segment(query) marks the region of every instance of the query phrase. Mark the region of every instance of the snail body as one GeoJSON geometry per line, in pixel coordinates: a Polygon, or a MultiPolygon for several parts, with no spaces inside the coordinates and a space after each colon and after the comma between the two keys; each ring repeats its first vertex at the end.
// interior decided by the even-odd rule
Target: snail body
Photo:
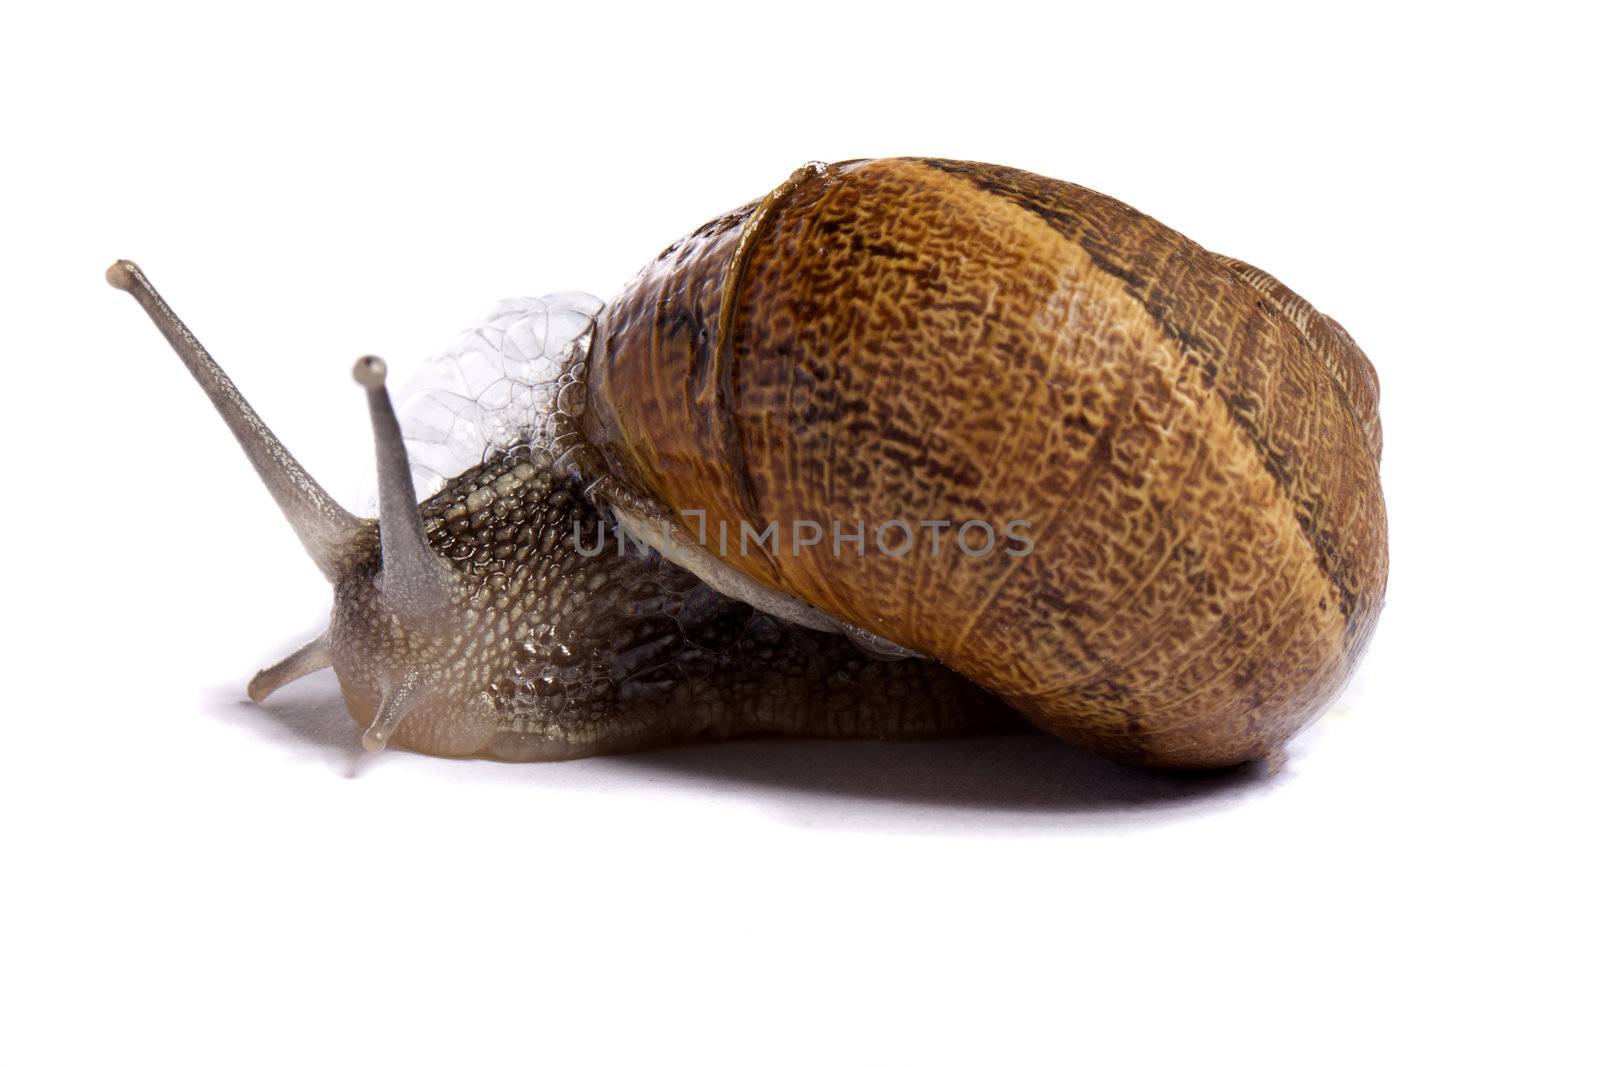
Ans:
{"type": "MultiPolygon", "coordinates": [[[[257,679],[253,695],[330,664],[368,738],[442,754],[549,759],[745,732],[900,737],[1004,725],[1014,711],[1060,737],[1128,760],[1160,766],[1221,766],[1271,754],[1333,698],[1358,663],[1380,612],[1387,567],[1376,375],[1345,331],[1263,271],[1212,253],[1127,206],[1087,189],[1008,168],[943,160],[882,159],[803,168],[767,196],[710,222],[661,253],[569,346],[534,425],[416,505],[381,373],[357,368],[371,399],[379,449],[381,525],[334,512],[302,470],[275,494],[337,590],[330,633],[257,679]],[[577,531],[609,521],[651,548],[588,554],[577,531]]],[[[142,300],[227,416],[230,385],[130,264],[110,276],[142,300]]],[[[231,417],[248,454],[265,426],[231,417]]]]}

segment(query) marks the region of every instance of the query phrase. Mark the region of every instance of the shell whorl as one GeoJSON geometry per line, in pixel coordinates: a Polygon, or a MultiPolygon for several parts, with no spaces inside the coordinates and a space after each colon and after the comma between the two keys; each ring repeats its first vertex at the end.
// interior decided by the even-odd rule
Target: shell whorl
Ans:
{"type": "Polygon", "coordinates": [[[904,557],[757,550],[724,556],[732,566],[827,613],[954,667],[1057,734],[1134,760],[1195,765],[1227,763],[1271,752],[1329,701],[1356,664],[1381,606],[1387,561],[1375,375],[1345,332],[1263,271],[1212,253],[1122,203],[1083,188],[1000,166],[898,158],[803,170],[768,197],[715,219],[666,250],[602,315],[603,348],[590,362],[583,432],[620,484],[674,512],[703,511],[712,525],[844,519],[1030,520],[1036,546],[1025,558],[931,553],[926,542],[904,557]]]}

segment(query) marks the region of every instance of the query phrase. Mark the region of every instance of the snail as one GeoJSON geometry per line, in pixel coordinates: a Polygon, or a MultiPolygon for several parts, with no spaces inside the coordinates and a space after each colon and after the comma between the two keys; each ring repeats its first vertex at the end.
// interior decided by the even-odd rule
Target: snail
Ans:
{"type": "Polygon", "coordinates": [[[1273,755],[1345,685],[1373,635],[1388,575],[1377,378],[1343,328],[1262,270],[1211,252],[1127,205],[1083,187],[996,165],[901,157],[804,166],[769,194],[709,222],[660,253],[609,306],[581,296],[508,303],[442,363],[449,384],[421,393],[422,431],[403,429],[376,356],[355,363],[376,438],[379,520],[348,514],[297,463],[132,262],[114,263],[107,280],[136,297],[207,393],[335,593],[328,631],[250,681],[255,700],[308,673],[331,666],[366,747],[513,760],[559,759],[748,733],[901,739],[1026,723],[1121,760],[1161,767],[1218,767],[1273,755]],[[454,448],[466,469],[439,470],[454,448]]]}

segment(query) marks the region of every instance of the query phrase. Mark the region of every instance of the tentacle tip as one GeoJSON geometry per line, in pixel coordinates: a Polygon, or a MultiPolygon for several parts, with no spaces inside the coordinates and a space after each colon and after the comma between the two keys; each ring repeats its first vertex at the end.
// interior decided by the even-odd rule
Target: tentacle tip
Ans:
{"type": "Polygon", "coordinates": [[[107,268],[105,275],[107,283],[114,288],[125,291],[132,291],[135,285],[134,277],[139,270],[136,264],[129,260],[120,259],[107,268]]]}
{"type": "Polygon", "coordinates": [[[356,361],[352,370],[352,374],[356,382],[369,391],[374,391],[384,386],[387,372],[386,364],[381,358],[374,355],[366,355],[356,361]]]}
{"type": "Polygon", "coordinates": [[[376,726],[372,726],[365,730],[362,736],[362,746],[368,752],[374,753],[384,750],[387,744],[388,736],[386,732],[376,726]]]}
{"type": "Polygon", "coordinates": [[[247,696],[253,702],[259,704],[274,691],[265,676],[267,672],[261,671],[256,674],[247,685],[247,696]]]}

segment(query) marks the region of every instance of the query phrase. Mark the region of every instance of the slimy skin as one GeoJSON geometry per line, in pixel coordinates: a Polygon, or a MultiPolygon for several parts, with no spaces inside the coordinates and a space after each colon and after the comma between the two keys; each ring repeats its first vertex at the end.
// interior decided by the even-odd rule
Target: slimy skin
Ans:
{"type": "Polygon", "coordinates": [[[596,553],[603,519],[573,478],[556,474],[543,456],[515,448],[456,478],[421,507],[429,544],[456,570],[458,595],[430,637],[415,634],[383,609],[375,526],[361,544],[337,588],[331,630],[332,662],[353,719],[369,726],[385,693],[414,670],[424,680],[419,697],[392,737],[402,747],[442,755],[547,761],[648,748],[676,742],[755,735],[904,739],[1019,725],[1004,704],[952,672],[924,659],[874,660],[843,636],[794,626],[718,593],[683,569],[632,546],[620,555],[613,534],[596,553]]]}

